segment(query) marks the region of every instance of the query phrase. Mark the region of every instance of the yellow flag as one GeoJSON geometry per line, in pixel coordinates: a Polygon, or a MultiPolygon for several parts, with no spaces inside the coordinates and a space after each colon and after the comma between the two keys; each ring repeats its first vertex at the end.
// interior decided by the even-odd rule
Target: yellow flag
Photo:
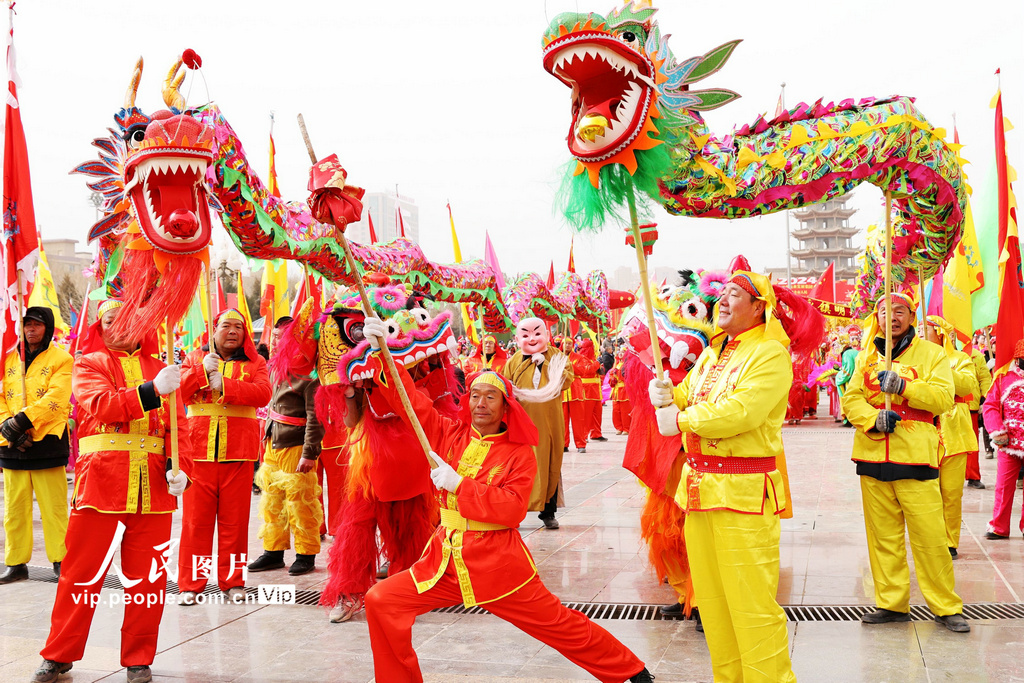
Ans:
{"type": "Polygon", "coordinates": [[[289,315],[290,309],[290,301],[287,277],[287,266],[286,261],[266,261],[261,282],[261,305],[260,312],[265,318],[265,328],[273,329],[274,324],[280,317],[289,315]]]}
{"type": "Polygon", "coordinates": [[[69,328],[62,318],[56,290],[45,253],[40,242],[38,260],[34,286],[28,300],[28,307],[36,306],[50,308],[54,314],[55,328],[62,335],[68,334],[69,328]]]}
{"type": "Polygon", "coordinates": [[[238,309],[245,321],[246,325],[251,334],[253,322],[249,311],[245,294],[241,271],[236,271],[237,279],[237,305],[238,309]]]}
{"type": "MultiPolygon", "coordinates": [[[[470,317],[468,304],[462,303],[460,307],[463,322],[466,333],[470,338],[473,343],[479,345],[480,341],[475,327],[470,317]]],[[[461,251],[455,227],[450,205],[447,206],[449,213],[453,246],[453,253],[455,262],[461,262],[462,258],[461,251]]]]}
{"type": "Polygon", "coordinates": [[[964,347],[969,347],[973,338],[972,309],[971,294],[981,288],[983,280],[981,273],[981,263],[978,257],[978,246],[970,204],[969,200],[965,206],[963,235],[943,273],[943,290],[942,307],[943,317],[955,328],[957,337],[964,347]]]}

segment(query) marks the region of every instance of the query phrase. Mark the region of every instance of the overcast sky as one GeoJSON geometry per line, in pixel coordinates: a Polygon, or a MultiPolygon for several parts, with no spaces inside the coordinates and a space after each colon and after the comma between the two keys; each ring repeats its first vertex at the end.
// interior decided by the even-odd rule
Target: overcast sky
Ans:
{"type": "MultiPolygon", "coordinates": [[[[557,0],[457,3],[386,1],[275,2],[220,0],[133,3],[19,0],[14,31],[23,86],[19,92],[30,155],[37,216],[45,238],[84,238],[95,217],[83,176],[68,176],[71,167],[96,155],[89,142],[103,133],[120,107],[136,57],[143,55],[147,64],[136,104],[149,112],[163,107],[159,87],[175,56],[188,47],[200,53],[209,92],[243,140],[250,161],[265,180],[269,113],[276,112],[277,165],[284,197],[305,200],[308,159],[294,121],[302,111],[318,154],[338,153],[355,183],[373,191],[392,190],[396,184],[420,206],[420,239],[429,259],[445,263],[452,259],[445,203],[451,201],[464,257],[483,256],[484,231],[488,229],[505,272],[564,269],[571,235],[551,207],[559,169],[568,159],[569,91],[541,68],[541,37],[550,19],[566,9],[608,13],[613,3],[557,0]]],[[[950,129],[956,113],[972,185],[983,183],[993,152],[993,113],[988,104],[996,89],[995,69],[1001,66],[1005,113],[1020,129],[1009,134],[1011,163],[1024,170],[1019,130],[1024,130],[1024,2],[1014,0],[949,1],[926,4],[912,0],[798,1],[706,3],[665,0],[657,17],[679,61],[733,39],[744,40],[723,70],[701,85],[735,89],[743,98],[706,116],[718,136],[775,108],[781,82],[787,82],[786,103],[895,95],[914,96],[930,123],[950,129]]],[[[657,266],[721,268],[741,249],[757,269],[783,264],[785,232],[783,215],[726,222],[672,217],[657,208],[660,236],[652,262],[657,266]]],[[[576,239],[575,258],[578,271],[636,264],[617,229],[576,239]]],[[[879,218],[881,193],[870,185],[854,191],[854,224],[863,227],[879,218]]],[[[206,89],[199,79],[191,89],[190,105],[207,101],[206,89]]]]}

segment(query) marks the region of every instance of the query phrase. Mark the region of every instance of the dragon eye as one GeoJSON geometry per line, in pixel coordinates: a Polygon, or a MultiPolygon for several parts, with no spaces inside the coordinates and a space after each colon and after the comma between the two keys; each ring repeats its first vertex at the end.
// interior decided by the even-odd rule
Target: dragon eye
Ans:
{"type": "Polygon", "coordinates": [[[399,326],[396,322],[389,320],[387,322],[388,332],[387,336],[390,337],[396,336],[401,330],[399,326]]]}
{"type": "Polygon", "coordinates": [[[132,150],[138,149],[145,138],[145,130],[142,128],[136,128],[133,130],[129,130],[125,136],[125,140],[129,148],[132,150]]]}
{"type": "Polygon", "coordinates": [[[427,325],[430,321],[429,315],[425,309],[421,308],[415,308],[410,311],[416,322],[420,327],[427,325]]]}
{"type": "Polygon", "coordinates": [[[627,42],[632,42],[636,40],[636,36],[632,31],[627,31],[622,34],[623,39],[627,42]]]}

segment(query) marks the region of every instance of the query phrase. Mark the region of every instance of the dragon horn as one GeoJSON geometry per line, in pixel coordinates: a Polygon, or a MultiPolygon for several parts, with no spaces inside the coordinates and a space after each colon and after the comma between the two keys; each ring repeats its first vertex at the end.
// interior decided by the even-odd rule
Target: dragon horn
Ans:
{"type": "Polygon", "coordinates": [[[165,79],[162,92],[164,101],[169,108],[181,111],[185,110],[185,98],[180,94],[179,88],[184,79],[187,71],[181,67],[183,63],[181,56],[179,56],[169,71],[165,79]]]}
{"type": "Polygon", "coordinates": [[[124,106],[126,110],[134,108],[135,100],[140,82],[143,69],[143,58],[140,56],[136,64],[129,87],[125,95],[124,106]]]}

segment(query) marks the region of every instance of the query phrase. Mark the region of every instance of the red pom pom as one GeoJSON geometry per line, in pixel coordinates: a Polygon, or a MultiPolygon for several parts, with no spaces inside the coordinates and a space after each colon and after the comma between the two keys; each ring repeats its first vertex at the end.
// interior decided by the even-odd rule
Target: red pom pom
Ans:
{"type": "Polygon", "coordinates": [[[194,70],[200,68],[202,65],[202,58],[192,49],[186,49],[182,54],[182,61],[188,68],[194,70]]]}

